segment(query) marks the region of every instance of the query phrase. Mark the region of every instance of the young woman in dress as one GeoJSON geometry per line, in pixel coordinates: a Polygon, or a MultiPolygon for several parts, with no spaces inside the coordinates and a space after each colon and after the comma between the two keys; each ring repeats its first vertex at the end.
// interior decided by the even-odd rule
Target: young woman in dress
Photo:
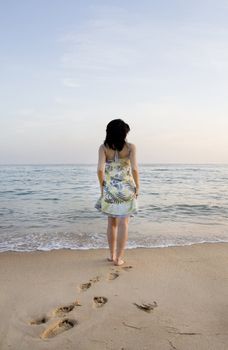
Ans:
{"type": "Polygon", "coordinates": [[[138,166],[136,158],[136,145],[126,142],[126,137],[130,129],[129,125],[120,119],[115,119],[108,123],[106,130],[106,138],[103,144],[99,148],[99,155],[97,171],[101,191],[101,195],[96,203],[95,207],[100,211],[108,216],[107,236],[110,252],[110,257],[108,260],[119,266],[125,263],[123,259],[125,246],[128,236],[128,231],[129,217],[136,213],[138,208],[137,199],[139,192],[139,177],[138,166]]]}

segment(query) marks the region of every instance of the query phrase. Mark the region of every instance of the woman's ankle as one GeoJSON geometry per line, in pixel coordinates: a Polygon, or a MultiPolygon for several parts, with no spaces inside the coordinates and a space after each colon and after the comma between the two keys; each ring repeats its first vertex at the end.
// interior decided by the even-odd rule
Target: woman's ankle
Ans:
{"type": "Polygon", "coordinates": [[[116,255],[115,254],[111,254],[110,252],[110,257],[106,258],[110,261],[115,261],[116,259],[116,255]]]}
{"type": "Polygon", "coordinates": [[[119,256],[114,259],[115,264],[122,264],[124,261],[123,256],[119,256]]]}

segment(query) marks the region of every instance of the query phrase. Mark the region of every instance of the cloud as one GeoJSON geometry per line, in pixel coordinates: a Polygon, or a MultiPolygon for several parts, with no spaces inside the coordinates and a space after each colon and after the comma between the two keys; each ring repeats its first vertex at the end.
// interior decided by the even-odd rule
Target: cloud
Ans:
{"type": "Polygon", "coordinates": [[[140,60],[141,54],[134,42],[138,40],[137,28],[131,23],[128,23],[128,14],[122,12],[122,16],[116,18],[118,11],[112,12],[105,13],[106,18],[102,18],[102,12],[95,16],[95,18],[88,20],[80,30],[76,30],[73,32],[63,34],[59,39],[64,47],[64,52],[61,58],[61,63],[63,68],[82,72],[83,73],[87,72],[91,73],[92,72],[100,74],[112,73],[117,71],[122,68],[127,69],[125,68],[131,67],[133,63],[140,60]]]}
{"type": "Polygon", "coordinates": [[[17,115],[23,117],[27,117],[31,116],[35,114],[35,110],[34,109],[29,107],[25,107],[25,108],[18,110],[17,115]]]}
{"type": "Polygon", "coordinates": [[[73,88],[77,88],[80,87],[80,84],[73,79],[69,78],[64,78],[63,81],[63,85],[67,87],[73,88]]]}
{"type": "Polygon", "coordinates": [[[139,14],[125,11],[123,8],[113,7],[95,8],[92,17],[83,22],[83,26],[79,27],[74,31],[63,33],[59,38],[64,51],[61,57],[61,63],[63,68],[82,78],[86,75],[98,78],[125,78],[137,77],[141,79],[149,76],[158,77],[162,79],[167,72],[177,71],[179,74],[179,67],[195,70],[204,69],[213,72],[221,72],[228,69],[228,51],[227,47],[228,31],[226,27],[208,22],[201,23],[197,20],[188,17],[175,21],[153,20],[144,13],[139,14]]]}

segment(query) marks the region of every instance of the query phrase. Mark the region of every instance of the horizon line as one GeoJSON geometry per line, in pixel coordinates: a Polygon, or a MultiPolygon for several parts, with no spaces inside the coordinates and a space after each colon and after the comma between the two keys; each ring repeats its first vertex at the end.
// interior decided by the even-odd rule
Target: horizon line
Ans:
{"type": "MultiPolygon", "coordinates": [[[[0,163],[0,166],[34,166],[38,165],[43,166],[48,165],[52,166],[69,165],[97,165],[97,163],[84,163],[78,162],[80,163],[0,163]]],[[[139,167],[141,165],[228,165],[228,163],[214,162],[194,163],[174,162],[145,162],[143,163],[138,163],[139,167]]]]}

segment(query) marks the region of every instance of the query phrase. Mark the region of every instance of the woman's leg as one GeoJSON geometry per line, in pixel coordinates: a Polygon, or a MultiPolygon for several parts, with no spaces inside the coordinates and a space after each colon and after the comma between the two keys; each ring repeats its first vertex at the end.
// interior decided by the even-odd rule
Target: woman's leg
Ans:
{"type": "Polygon", "coordinates": [[[128,237],[128,231],[129,217],[124,217],[126,218],[118,218],[118,226],[117,245],[117,250],[115,262],[114,261],[115,265],[121,265],[125,262],[121,259],[123,258],[125,245],[127,241],[128,237]]]}
{"type": "Polygon", "coordinates": [[[117,221],[118,219],[114,217],[108,217],[108,218],[107,237],[110,251],[110,261],[115,260],[116,256],[115,252],[116,246],[117,229],[118,221],[117,221]]]}

